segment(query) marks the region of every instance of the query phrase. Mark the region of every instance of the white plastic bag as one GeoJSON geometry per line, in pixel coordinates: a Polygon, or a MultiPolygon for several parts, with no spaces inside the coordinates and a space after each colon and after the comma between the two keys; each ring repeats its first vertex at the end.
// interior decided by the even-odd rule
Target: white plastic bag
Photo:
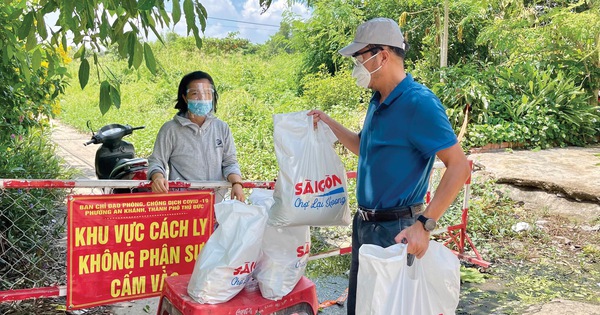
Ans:
{"type": "Polygon", "coordinates": [[[458,305],[460,292],[460,264],[456,256],[444,246],[434,241],[430,241],[429,247],[425,255],[420,259],[415,259],[412,266],[407,266],[406,244],[397,244],[384,248],[377,245],[368,244],[362,245],[359,251],[359,269],[357,281],[357,299],[356,314],[365,315],[412,315],[416,314],[427,315],[447,315],[454,314],[458,305]]]}
{"type": "Polygon", "coordinates": [[[188,294],[195,300],[200,303],[216,304],[228,301],[241,291],[246,283],[250,279],[260,253],[260,249],[267,220],[266,210],[263,206],[248,205],[236,200],[227,200],[215,205],[215,215],[219,225],[206,243],[198,258],[188,285],[188,294]]]}
{"type": "Polygon", "coordinates": [[[329,127],[320,120],[315,131],[313,127],[313,117],[307,115],[308,111],[274,115],[274,136],[275,150],[280,170],[274,190],[274,198],[275,202],[269,213],[269,224],[275,226],[300,226],[304,225],[317,226],[346,225],[350,224],[350,212],[348,201],[346,172],[339,157],[333,148],[333,144],[337,139],[329,127]]]}
{"type": "Polygon", "coordinates": [[[268,213],[270,209],[274,203],[274,196],[273,198],[274,191],[272,190],[257,188],[253,188],[251,193],[248,197],[249,202],[254,205],[264,206],[268,213]]]}
{"type": "Polygon", "coordinates": [[[253,276],[258,281],[260,290],[263,297],[272,300],[279,300],[292,291],[298,282],[304,274],[309,257],[310,247],[310,231],[309,226],[289,227],[275,227],[267,225],[264,235],[262,249],[262,253],[259,259],[253,276]]]}
{"type": "MultiPolygon", "coordinates": [[[[310,226],[286,227],[275,227],[267,225],[265,229],[261,251],[261,255],[254,271],[253,276],[257,281],[263,297],[272,300],[279,300],[292,291],[298,282],[304,274],[309,257],[310,247],[310,226]]],[[[274,202],[273,195],[273,190],[259,189],[254,189],[248,198],[253,205],[260,205],[270,209],[274,202]]]]}

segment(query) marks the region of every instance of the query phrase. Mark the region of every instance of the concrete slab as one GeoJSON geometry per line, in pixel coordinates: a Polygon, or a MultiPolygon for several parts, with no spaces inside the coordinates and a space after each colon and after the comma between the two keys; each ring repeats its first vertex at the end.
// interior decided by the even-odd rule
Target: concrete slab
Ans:
{"type": "Polygon", "coordinates": [[[578,302],[566,300],[554,300],[548,303],[540,305],[536,305],[529,308],[523,315],[552,315],[575,314],[600,315],[600,306],[578,302]]]}
{"type": "Polygon", "coordinates": [[[600,203],[600,145],[586,148],[573,147],[552,149],[537,151],[516,150],[512,151],[502,151],[472,154],[468,157],[473,160],[477,166],[481,166],[485,171],[489,172],[501,183],[506,183],[521,186],[537,187],[549,192],[562,193],[571,198],[577,200],[591,201],[596,203],[600,203]]]}

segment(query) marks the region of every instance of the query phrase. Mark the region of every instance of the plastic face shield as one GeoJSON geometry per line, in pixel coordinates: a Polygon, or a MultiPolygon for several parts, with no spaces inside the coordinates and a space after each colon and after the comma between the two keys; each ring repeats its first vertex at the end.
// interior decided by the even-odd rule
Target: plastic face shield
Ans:
{"type": "Polygon", "coordinates": [[[186,94],[186,99],[197,100],[214,100],[214,89],[212,85],[208,84],[199,83],[197,84],[193,84],[189,85],[186,94]]]}

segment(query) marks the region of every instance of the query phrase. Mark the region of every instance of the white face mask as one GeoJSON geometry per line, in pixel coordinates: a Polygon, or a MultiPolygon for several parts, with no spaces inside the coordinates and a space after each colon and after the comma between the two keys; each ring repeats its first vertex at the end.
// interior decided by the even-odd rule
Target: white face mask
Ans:
{"type": "Polygon", "coordinates": [[[382,66],[380,65],[378,68],[371,72],[368,71],[364,65],[367,62],[374,57],[380,53],[378,52],[366,60],[362,64],[354,59],[355,63],[355,66],[352,73],[352,77],[356,79],[356,84],[361,87],[368,88],[371,80],[371,75],[379,70],[382,66]]]}

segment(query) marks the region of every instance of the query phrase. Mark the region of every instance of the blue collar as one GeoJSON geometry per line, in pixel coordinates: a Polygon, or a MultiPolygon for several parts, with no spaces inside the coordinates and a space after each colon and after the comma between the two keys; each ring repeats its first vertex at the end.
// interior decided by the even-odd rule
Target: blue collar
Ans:
{"type": "MultiPolygon", "coordinates": [[[[414,80],[411,74],[407,73],[405,78],[394,88],[390,94],[383,103],[380,104],[383,106],[390,106],[397,98],[401,96],[403,92],[407,90],[414,82],[414,80]]],[[[381,96],[380,92],[375,92],[371,100],[372,102],[376,100],[376,104],[379,104],[381,96]]]]}

